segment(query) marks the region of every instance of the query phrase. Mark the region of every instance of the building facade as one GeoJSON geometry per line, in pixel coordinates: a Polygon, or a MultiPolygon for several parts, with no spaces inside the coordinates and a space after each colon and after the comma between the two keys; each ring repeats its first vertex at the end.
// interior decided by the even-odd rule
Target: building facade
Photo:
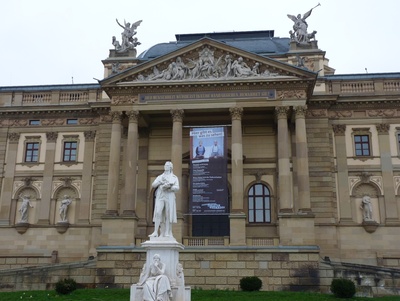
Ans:
{"type": "Polygon", "coordinates": [[[98,270],[110,268],[110,262],[134,260],[129,277],[106,279],[98,274],[95,282],[128,285],[139,276],[143,259],[141,245],[153,230],[154,189],[150,186],[167,161],[171,161],[181,186],[177,196],[178,223],[173,228],[174,237],[185,246],[182,257],[187,284],[204,287],[235,288],[240,278],[248,274],[262,277],[265,289],[280,289],[290,286],[318,287],[321,283],[312,272],[320,269],[321,259],[387,268],[399,268],[400,260],[398,233],[400,226],[400,73],[335,75],[323,51],[319,49],[316,41],[299,42],[288,38],[275,38],[272,31],[177,35],[177,42],[155,45],[137,57],[133,51],[121,53],[113,49],[104,61],[105,78],[96,84],[0,87],[0,181],[1,185],[0,206],[1,267],[5,269],[48,263],[53,254],[59,264],[83,260],[91,256],[98,258],[98,270]],[[216,126],[225,127],[227,134],[227,169],[228,215],[190,215],[191,183],[191,143],[190,128],[206,128],[216,126]],[[307,268],[307,281],[302,283],[295,274],[307,268]]]}

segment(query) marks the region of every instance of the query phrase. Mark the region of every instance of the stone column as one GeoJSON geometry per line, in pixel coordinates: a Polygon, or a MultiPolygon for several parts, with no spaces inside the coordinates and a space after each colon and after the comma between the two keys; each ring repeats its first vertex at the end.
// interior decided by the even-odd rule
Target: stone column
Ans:
{"type": "MultiPolygon", "coordinates": [[[[146,128],[141,128],[139,134],[140,138],[139,141],[138,164],[137,187],[136,213],[139,218],[138,225],[138,232],[137,232],[140,237],[147,237],[147,217],[148,215],[152,217],[152,214],[148,214],[147,208],[148,200],[148,196],[149,182],[148,173],[149,139],[149,130],[146,128]]],[[[152,197],[149,198],[152,200],[152,197]]]]}
{"type": "Polygon", "coordinates": [[[15,172],[15,168],[19,141],[20,137],[20,133],[8,133],[8,146],[6,154],[6,161],[7,163],[5,167],[4,174],[2,189],[2,192],[0,196],[0,225],[9,225],[15,222],[10,220],[10,216],[15,216],[15,213],[11,215],[11,201],[13,197],[13,187],[15,172]]]}
{"type": "Polygon", "coordinates": [[[125,174],[125,194],[122,201],[121,207],[123,216],[136,216],[135,209],[136,211],[136,198],[137,176],[138,150],[138,123],[139,111],[128,111],[127,114],[129,118],[128,134],[127,143],[127,158],[125,174]]]}
{"type": "Polygon", "coordinates": [[[290,148],[289,139],[289,133],[287,120],[289,109],[289,107],[276,107],[275,110],[278,126],[278,181],[279,201],[280,205],[279,212],[282,213],[293,213],[292,187],[292,182],[290,168],[290,159],[289,152],[290,148]]]}
{"type": "Polygon", "coordinates": [[[52,189],[54,168],[56,144],[58,136],[58,132],[46,132],[47,141],[46,145],[45,162],[43,176],[42,197],[40,203],[38,206],[38,224],[47,225],[50,223],[50,204],[52,189]]]}
{"type": "Polygon", "coordinates": [[[306,213],[311,212],[310,193],[309,167],[308,154],[307,137],[306,130],[305,115],[307,108],[306,106],[294,106],[295,114],[295,121],[296,146],[297,168],[298,195],[298,202],[297,207],[300,213],[306,213]]]}
{"type": "Polygon", "coordinates": [[[85,142],[84,155],[83,161],[82,180],[82,189],[81,198],[77,215],[78,217],[77,222],[81,224],[88,224],[90,220],[90,207],[92,195],[92,186],[93,168],[94,146],[96,131],[84,131],[85,142]]]}
{"type": "Polygon", "coordinates": [[[182,198],[182,134],[182,127],[184,114],[184,110],[177,109],[170,111],[173,120],[172,135],[171,161],[173,164],[173,172],[178,178],[180,186],[180,190],[176,194],[176,204],[177,208],[178,224],[174,227],[173,232],[174,236],[178,242],[182,242],[183,230],[184,232],[183,210],[184,206],[182,198]]]}
{"type": "Polygon", "coordinates": [[[340,219],[340,223],[352,223],[351,207],[350,200],[349,181],[347,160],[346,145],[346,141],[345,137],[346,125],[341,124],[333,125],[334,137],[336,153],[337,169],[337,180],[338,194],[340,219]]]}
{"type": "Polygon", "coordinates": [[[232,152],[231,165],[232,172],[231,176],[232,198],[232,206],[229,218],[230,218],[230,245],[246,245],[246,236],[245,229],[246,215],[243,208],[244,197],[243,186],[243,156],[242,133],[242,120],[243,108],[239,107],[234,107],[229,109],[232,122],[231,144],[232,142],[231,148],[232,152]]]}
{"type": "Polygon", "coordinates": [[[109,171],[108,180],[107,201],[107,205],[106,216],[118,216],[118,202],[119,184],[120,162],[121,133],[121,128],[122,112],[114,111],[110,113],[112,117],[112,129],[110,145],[109,171]]]}
{"type": "MultiPolygon", "coordinates": [[[[383,180],[383,184],[385,208],[386,224],[390,223],[394,223],[398,221],[398,213],[397,209],[395,192],[393,188],[393,166],[390,148],[390,143],[389,134],[390,124],[377,124],[376,128],[378,132],[382,174],[383,180]]],[[[377,218],[373,216],[374,219],[378,219],[377,218]]],[[[377,214],[376,212],[372,214],[377,214]]]]}

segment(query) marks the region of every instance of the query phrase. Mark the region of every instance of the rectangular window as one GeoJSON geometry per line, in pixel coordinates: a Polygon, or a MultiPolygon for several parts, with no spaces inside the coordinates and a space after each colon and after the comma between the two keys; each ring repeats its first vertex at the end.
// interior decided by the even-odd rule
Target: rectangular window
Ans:
{"type": "Polygon", "coordinates": [[[29,120],[29,125],[40,125],[40,120],[29,120]]]}
{"type": "Polygon", "coordinates": [[[39,142],[28,142],[26,143],[25,156],[25,162],[38,162],[39,150],[39,142]]]}
{"type": "Polygon", "coordinates": [[[67,124],[70,125],[74,125],[78,124],[78,120],[76,119],[67,119],[67,124]]]}
{"type": "Polygon", "coordinates": [[[64,141],[63,157],[63,161],[66,162],[75,162],[77,158],[77,141],[66,141],[65,143],[64,141]]]}
{"type": "Polygon", "coordinates": [[[356,156],[370,156],[370,142],[369,135],[354,135],[355,153],[356,156]]]}

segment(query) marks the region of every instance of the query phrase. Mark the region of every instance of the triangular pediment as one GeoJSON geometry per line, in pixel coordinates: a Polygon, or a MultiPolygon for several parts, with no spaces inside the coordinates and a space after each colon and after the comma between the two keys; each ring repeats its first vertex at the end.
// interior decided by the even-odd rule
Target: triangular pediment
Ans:
{"type": "Polygon", "coordinates": [[[227,82],[258,81],[305,80],[315,80],[316,73],[266,57],[251,53],[208,38],[204,38],[189,45],[167,54],[141,64],[135,66],[115,75],[109,77],[101,81],[103,88],[114,86],[126,85],[133,86],[144,86],[158,84],[180,85],[207,82],[227,82]]]}

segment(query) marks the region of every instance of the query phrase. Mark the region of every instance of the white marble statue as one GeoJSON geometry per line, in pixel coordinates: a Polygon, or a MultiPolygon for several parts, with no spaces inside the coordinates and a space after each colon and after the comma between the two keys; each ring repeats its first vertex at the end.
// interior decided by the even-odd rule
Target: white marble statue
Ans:
{"type": "Polygon", "coordinates": [[[153,220],[155,224],[154,232],[148,236],[153,237],[173,237],[172,232],[172,223],[177,223],[176,203],[175,194],[179,189],[179,182],[177,177],[173,173],[173,165],[171,162],[167,161],[164,166],[164,173],[158,176],[152,184],[152,188],[157,188],[156,193],[155,205],[154,212],[153,220]],[[158,232],[160,227],[160,235],[158,232]]]}
{"type": "Polygon", "coordinates": [[[27,223],[28,221],[29,208],[33,208],[33,206],[30,201],[30,196],[28,195],[20,195],[20,197],[22,200],[22,204],[19,210],[20,214],[21,214],[19,223],[27,223]]]}
{"type": "Polygon", "coordinates": [[[311,14],[313,9],[321,5],[318,3],[319,4],[301,16],[301,13],[296,16],[288,14],[288,18],[292,20],[294,22],[293,27],[293,31],[294,29],[293,35],[290,31],[291,35],[291,39],[297,42],[298,43],[306,43],[310,42],[310,37],[315,38],[315,32],[314,31],[312,36],[309,36],[308,31],[307,33],[308,28],[308,24],[307,24],[306,20],[311,14]]]}
{"type": "Polygon", "coordinates": [[[63,199],[61,202],[60,209],[59,207],[59,212],[61,220],[61,222],[65,222],[69,221],[67,219],[68,208],[72,201],[68,195],[64,195],[63,199]]]}
{"type": "Polygon", "coordinates": [[[363,220],[366,221],[372,221],[372,205],[370,197],[368,195],[364,195],[362,199],[361,205],[360,207],[363,211],[363,220]]]}
{"type": "Polygon", "coordinates": [[[150,265],[143,268],[144,270],[141,275],[138,285],[143,286],[143,301],[169,301],[172,296],[170,280],[165,274],[166,265],[161,262],[160,254],[155,254],[153,257],[153,261],[150,265]]]}

